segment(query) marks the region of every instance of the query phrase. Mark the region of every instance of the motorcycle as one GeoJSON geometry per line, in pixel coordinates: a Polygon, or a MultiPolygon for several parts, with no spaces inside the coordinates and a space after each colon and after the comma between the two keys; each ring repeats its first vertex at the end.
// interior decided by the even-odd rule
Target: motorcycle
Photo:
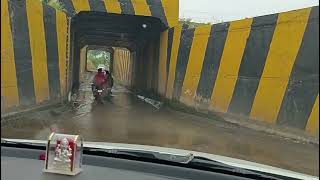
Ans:
{"type": "Polygon", "coordinates": [[[94,97],[97,102],[102,103],[104,98],[107,94],[106,90],[104,88],[97,86],[95,86],[92,82],[91,87],[92,85],[93,95],[94,97]]]}

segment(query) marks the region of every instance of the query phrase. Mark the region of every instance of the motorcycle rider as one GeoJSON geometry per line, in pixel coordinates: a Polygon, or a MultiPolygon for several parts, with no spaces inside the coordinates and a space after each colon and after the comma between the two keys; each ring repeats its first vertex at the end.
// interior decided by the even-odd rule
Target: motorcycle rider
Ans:
{"type": "MultiPolygon", "coordinates": [[[[98,71],[94,77],[94,79],[92,81],[92,90],[94,95],[95,95],[96,87],[100,87],[102,89],[106,90],[107,88],[107,78],[102,66],[98,66],[98,71]]],[[[104,92],[103,96],[105,96],[105,91],[102,92],[104,92]]]]}
{"type": "Polygon", "coordinates": [[[107,81],[107,90],[109,94],[112,94],[112,91],[111,90],[113,86],[113,79],[111,73],[107,70],[105,70],[106,77],[107,81]]]}

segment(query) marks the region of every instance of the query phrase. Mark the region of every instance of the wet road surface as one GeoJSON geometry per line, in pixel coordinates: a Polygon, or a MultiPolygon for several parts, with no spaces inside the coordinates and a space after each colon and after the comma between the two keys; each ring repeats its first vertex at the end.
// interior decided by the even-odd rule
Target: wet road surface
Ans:
{"type": "Polygon", "coordinates": [[[313,175],[319,175],[319,146],[312,144],[305,144],[284,139],[279,137],[237,126],[220,120],[203,118],[193,115],[175,111],[163,106],[159,110],[149,104],[142,101],[121,86],[118,86],[114,88],[112,97],[106,101],[104,105],[96,104],[94,101],[89,87],[82,87],[80,92],[79,103],[77,107],[71,110],[64,108],[52,111],[45,111],[34,113],[1,126],[1,137],[12,138],[39,139],[45,140],[52,129],[53,130],[70,134],[79,134],[83,135],[86,141],[101,141],[119,143],[127,143],[159,146],[192,150],[227,156],[255,162],[313,175]]]}

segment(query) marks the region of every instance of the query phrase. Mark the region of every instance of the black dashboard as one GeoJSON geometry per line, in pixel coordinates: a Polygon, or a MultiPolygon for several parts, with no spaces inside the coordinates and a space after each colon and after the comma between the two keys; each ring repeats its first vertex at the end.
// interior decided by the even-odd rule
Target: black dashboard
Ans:
{"type": "Polygon", "coordinates": [[[207,171],[203,171],[201,170],[155,163],[109,157],[105,157],[85,154],[83,156],[83,171],[79,174],[75,176],[70,176],[47,173],[43,173],[42,170],[44,165],[44,161],[39,159],[39,157],[45,150],[9,147],[1,147],[1,179],[6,180],[17,180],[21,179],[26,180],[53,180],[57,179],[62,180],[95,180],[93,179],[102,180],[100,179],[109,180],[178,180],[188,179],[193,180],[211,180],[215,179],[228,180],[234,179],[239,180],[245,180],[247,178],[207,171]]]}

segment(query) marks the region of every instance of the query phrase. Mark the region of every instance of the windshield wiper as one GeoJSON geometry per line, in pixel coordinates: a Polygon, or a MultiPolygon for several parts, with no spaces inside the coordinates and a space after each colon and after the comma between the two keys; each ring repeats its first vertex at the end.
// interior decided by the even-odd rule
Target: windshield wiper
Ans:
{"type": "Polygon", "coordinates": [[[199,156],[195,156],[192,154],[181,155],[173,154],[158,152],[141,150],[119,149],[113,149],[91,148],[84,148],[85,154],[104,155],[115,157],[120,157],[129,158],[135,160],[149,161],[154,162],[179,166],[210,171],[232,175],[254,179],[265,180],[263,179],[274,180],[278,180],[283,179],[261,173],[229,165],[203,157],[199,156]]]}
{"type": "Polygon", "coordinates": [[[85,152],[94,153],[105,153],[113,155],[121,155],[134,157],[141,158],[154,159],[159,160],[168,161],[176,163],[180,163],[185,164],[189,163],[193,158],[194,157],[192,154],[186,155],[177,155],[173,154],[156,152],[152,151],[140,150],[120,149],[111,149],[93,148],[89,148],[85,147],[84,150],[85,152]]]}

